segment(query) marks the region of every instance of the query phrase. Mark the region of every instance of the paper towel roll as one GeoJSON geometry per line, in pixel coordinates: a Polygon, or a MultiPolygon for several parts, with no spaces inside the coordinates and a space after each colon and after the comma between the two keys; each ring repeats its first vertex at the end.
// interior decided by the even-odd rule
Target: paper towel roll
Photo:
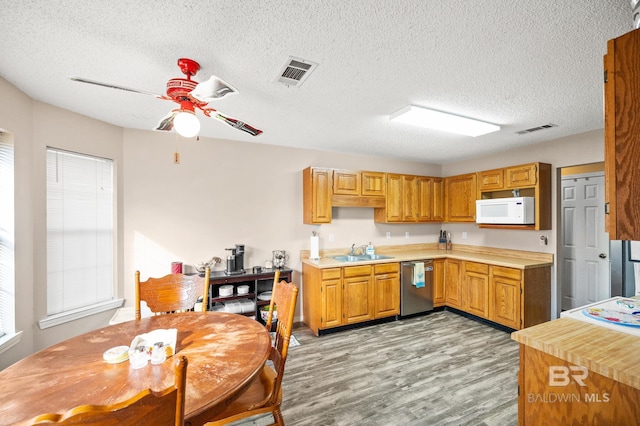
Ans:
{"type": "Polygon", "coordinates": [[[319,237],[317,236],[311,236],[310,239],[310,259],[319,259],[319,237]]]}

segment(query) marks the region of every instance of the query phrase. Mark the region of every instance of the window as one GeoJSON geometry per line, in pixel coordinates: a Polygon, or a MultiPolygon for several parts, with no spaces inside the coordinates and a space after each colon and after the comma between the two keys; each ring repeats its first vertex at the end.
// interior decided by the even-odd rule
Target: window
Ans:
{"type": "Polygon", "coordinates": [[[9,134],[0,130],[0,340],[4,336],[9,337],[15,333],[15,271],[14,248],[14,148],[9,134]]]}
{"type": "Polygon", "coordinates": [[[40,321],[40,327],[44,328],[94,313],[119,306],[121,302],[114,301],[114,209],[113,160],[48,148],[47,157],[47,319],[40,321]]]}

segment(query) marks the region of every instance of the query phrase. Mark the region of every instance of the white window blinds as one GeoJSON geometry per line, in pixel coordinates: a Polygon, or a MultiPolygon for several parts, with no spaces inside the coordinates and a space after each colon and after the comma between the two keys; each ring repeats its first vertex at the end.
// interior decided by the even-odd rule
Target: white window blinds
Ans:
{"type": "Polygon", "coordinates": [[[48,148],[47,153],[47,315],[53,315],[88,306],[113,299],[114,289],[113,274],[114,262],[114,218],[113,164],[112,160],[100,158],[48,148]]]}

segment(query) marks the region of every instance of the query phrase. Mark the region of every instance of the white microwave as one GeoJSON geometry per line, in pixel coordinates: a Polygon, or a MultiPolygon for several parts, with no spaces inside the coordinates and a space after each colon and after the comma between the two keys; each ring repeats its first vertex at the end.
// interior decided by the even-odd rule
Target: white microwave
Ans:
{"type": "Polygon", "coordinates": [[[487,224],[535,224],[535,210],[534,205],[535,201],[535,197],[514,197],[512,198],[501,198],[476,200],[476,223],[487,224]]]}

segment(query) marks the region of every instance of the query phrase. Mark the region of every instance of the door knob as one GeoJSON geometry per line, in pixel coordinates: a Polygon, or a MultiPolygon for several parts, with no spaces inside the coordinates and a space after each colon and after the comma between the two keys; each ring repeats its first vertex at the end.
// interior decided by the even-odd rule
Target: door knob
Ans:
{"type": "Polygon", "coordinates": [[[607,255],[603,253],[601,253],[600,252],[599,257],[603,259],[607,258],[607,255]]]}

